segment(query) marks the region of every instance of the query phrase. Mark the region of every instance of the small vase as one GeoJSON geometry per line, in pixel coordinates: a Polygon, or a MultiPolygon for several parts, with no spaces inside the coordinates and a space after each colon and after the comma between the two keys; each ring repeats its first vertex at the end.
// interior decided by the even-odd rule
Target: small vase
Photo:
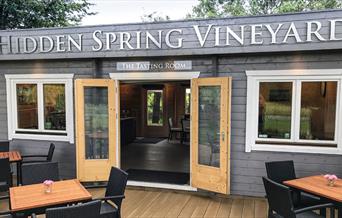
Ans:
{"type": "Polygon", "coordinates": [[[45,185],[45,193],[47,193],[47,194],[52,192],[52,184],[47,184],[49,185],[45,185]]]}
{"type": "Polygon", "coordinates": [[[328,186],[333,187],[335,183],[335,180],[328,180],[328,186]]]}

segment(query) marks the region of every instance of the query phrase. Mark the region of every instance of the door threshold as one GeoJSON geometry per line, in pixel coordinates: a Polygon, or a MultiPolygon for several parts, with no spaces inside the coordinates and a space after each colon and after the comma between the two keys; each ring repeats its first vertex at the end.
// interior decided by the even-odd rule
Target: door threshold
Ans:
{"type": "Polygon", "coordinates": [[[195,188],[189,185],[182,185],[172,184],[160,183],[148,182],[138,181],[128,180],[127,183],[128,186],[144,187],[153,188],[158,188],[174,190],[178,190],[196,192],[197,190],[197,188],[195,188]]]}

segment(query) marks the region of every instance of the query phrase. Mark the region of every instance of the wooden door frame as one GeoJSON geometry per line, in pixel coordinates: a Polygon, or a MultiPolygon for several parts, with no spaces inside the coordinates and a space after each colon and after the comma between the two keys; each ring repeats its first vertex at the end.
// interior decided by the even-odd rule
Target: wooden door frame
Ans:
{"type": "MultiPolygon", "coordinates": [[[[80,119],[84,119],[84,87],[108,87],[108,116],[109,121],[114,117],[115,119],[116,109],[116,104],[115,99],[110,100],[110,96],[115,96],[115,80],[112,84],[112,80],[108,79],[90,78],[81,78],[75,80],[75,95],[78,99],[75,99],[75,106],[78,108],[75,108],[76,120],[76,164],[77,178],[83,181],[89,181],[83,177],[84,175],[81,170],[82,170],[82,165],[86,164],[84,159],[80,157],[85,156],[85,150],[79,146],[85,145],[85,133],[84,122],[80,126],[80,119]]],[[[114,132],[117,132],[118,127],[112,122],[108,122],[108,141],[108,154],[114,152],[115,156],[111,159],[109,155],[107,159],[97,161],[105,162],[106,160],[114,166],[117,161],[117,148],[111,148],[111,144],[115,145],[115,141],[110,137],[115,137],[114,132]]],[[[98,179],[97,177],[95,181],[105,181],[109,178],[98,179]]],[[[108,170],[108,177],[109,175],[110,167],[108,170]]],[[[97,160],[88,160],[94,162],[97,160]]]]}
{"type": "Polygon", "coordinates": [[[220,193],[225,194],[230,194],[230,165],[231,127],[231,77],[210,77],[208,78],[201,78],[192,80],[191,86],[192,90],[191,103],[191,111],[192,115],[191,122],[194,126],[191,126],[192,134],[191,133],[192,161],[191,165],[193,174],[193,180],[191,181],[194,186],[220,193]],[[219,167],[215,167],[199,163],[199,112],[198,106],[199,102],[199,87],[211,87],[213,86],[220,86],[220,121],[219,119],[220,127],[220,163],[219,167]],[[204,175],[212,179],[203,180],[204,175]]]}
{"type": "MultiPolygon", "coordinates": [[[[200,77],[200,71],[181,71],[177,72],[145,72],[137,73],[133,72],[121,73],[109,73],[111,79],[116,81],[116,88],[118,89],[116,92],[116,101],[117,99],[116,106],[117,116],[116,120],[117,124],[117,136],[120,136],[120,90],[120,81],[133,81],[137,80],[142,81],[159,81],[180,80],[178,81],[186,80],[190,80],[190,89],[191,87],[191,80],[200,77]]],[[[191,186],[191,176],[190,177],[190,185],[188,186],[168,184],[158,183],[142,182],[128,181],[128,185],[135,186],[139,186],[157,188],[163,188],[177,190],[193,191],[197,191],[197,188],[191,186]]],[[[118,162],[117,164],[120,168],[121,164],[121,148],[120,137],[117,137],[118,141],[117,140],[117,145],[118,162]]],[[[191,175],[192,163],[192,155],[191,146],[190,147],[190,175],[191,175]]],[[[191,138],[189,143],[191,144],[191,138]]]]}

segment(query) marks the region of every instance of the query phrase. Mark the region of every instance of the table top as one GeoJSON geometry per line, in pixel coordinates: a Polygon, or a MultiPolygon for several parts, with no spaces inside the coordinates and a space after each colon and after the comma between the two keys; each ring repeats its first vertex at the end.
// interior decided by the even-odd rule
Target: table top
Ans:
{"type": "Polygon", "coordinates": [[[91,194],[82,186],[78,180],[74,179],[75,180],[67,180],[55,182],[53,184],[51,193],[45,193],[45,186],[42,184],[38,184],[30,185],[15,187],[10,188],[10,195],[11,211],[15,212],[38,208],[39,208],[77,202],[91,200],[92,198],[91,194]]]}
{"type": "Polygon", "coordinates": [[[12,162],[17,162],[22,160],[22,159],[21,155],[19,151],[10,151],[8,152],[0,152],[0,158],[9,158],[9,161],[12,162]]]}
{"type": "Polygon", "coordinates": [[[322,174],[317,176],[313,176],[297,179],[286,181],[283,183],[286,185],[294,188],[299,189],[312,194],[329,199],[330,199],[337,202],[342,202],[342,179],[339,179],[336,181],[334,186],[329,186],[327,181],[322,174]]]}

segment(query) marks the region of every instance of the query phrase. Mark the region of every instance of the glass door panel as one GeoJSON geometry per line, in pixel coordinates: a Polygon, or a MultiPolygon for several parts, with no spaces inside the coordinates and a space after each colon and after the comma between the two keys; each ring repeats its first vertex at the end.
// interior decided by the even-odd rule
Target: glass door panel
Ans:
{"type": "Polygon", "coordinates": [[[85,87],[84,90],[84,103],[85,135],[86,138],[85,143],[86,155],[86,159],[108,159],[108,149],[109,145],[108,134],[109,127],[108,122],[109,118],[108,109],[108,88],[104,87],[85,87]]]}
{"type": "Polygon", "coordinates": [[[220,98],[221,90],[220,86],[210,86],[204,87],[199,87],[199,103],[198,107],[199,115],[198,123],[199,141],[199,153],[198,151],[199,164],[209,166],[216,167],[220,168],[220,98]]]}

